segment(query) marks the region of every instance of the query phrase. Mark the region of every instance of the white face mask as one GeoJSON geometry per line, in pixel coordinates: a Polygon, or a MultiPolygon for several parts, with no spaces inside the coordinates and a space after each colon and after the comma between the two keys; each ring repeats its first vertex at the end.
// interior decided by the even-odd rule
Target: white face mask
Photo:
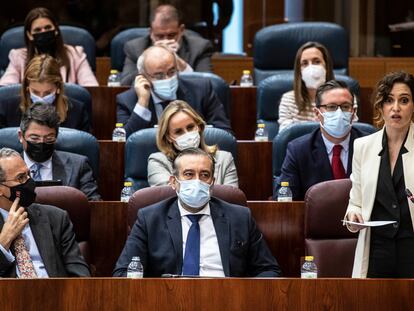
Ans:
{"type": "Polygon", "coordinates": [[[188,180],[183,180],[181,181],[176,178],[177,182],[180,184],[180,188],[177,192],[177,196],[178,196],[182,203],[192,208],[199,209],[203,208],[210,200],[210,185],[198,179],[188,180]]]}
{"type": "Polygon", "coordinates": [[[36,103],[53,104],[56,98],[56,94],[55,92],[47,95],[45,97],[41,97],[34,94],[30,92],[30,95],[32,103],[36,103]]]}
{"type": "Polygon", "coordinates": [[[199,130],[193,130],[195,131],[188,132],[176,138],[174,144],[177,149],[181,151],[185,149],[192,148],[198,148],[200,143],[200,135],[198,131],[199,130]]]}
{"type": "Polygon", "coordinates": [[[312,89],[316,89],[326,81],[326,69],[321,65],[313,65],[311,64],[301,70],[302,79],[304,82],[307,88],[312,89]]]}
{"type": "Polygon", "coordinates": [[[321,123],[322,128],[331,136],[337,138],[343,138],[348,134],[351,129],[351,124],[352,112],[344,112],[339,108],[335,111],[322,113],[324,120],[324,124],[321,123]]]}
{"type": "Polygon", "coordinates": [[[172,77],[167,79],[159,80],[152,81],[153,88],[153,92],[160,98],[163,100],[173,100],[177,99],[176,92],[178,88],[178,79],[176,75],[172,77]]]}

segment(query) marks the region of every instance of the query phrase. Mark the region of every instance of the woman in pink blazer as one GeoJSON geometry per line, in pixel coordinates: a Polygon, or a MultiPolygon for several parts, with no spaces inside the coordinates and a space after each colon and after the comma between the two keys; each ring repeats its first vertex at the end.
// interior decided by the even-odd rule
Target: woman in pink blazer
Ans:
{"type": "Polygon", "coordinates": [[[75,83],[84,86],[98,86],[98,83],[92,71],[82,47],[78,46],[72,46],[63,44],[61,33],[55,18],[49,10],[45,8],[35,8],[28,13],[25,20],[24,30],[26,47],[18,49],[12,49],[9,54],[9,58],[10,62],[4,74],[0,80],[0,85],[4,85],[18,83],[22,82],[24,74],[24,69],[34,56],[41,54],[48,54],[54,57],[59,61],[62,78],[64,82],[75,83]]]}

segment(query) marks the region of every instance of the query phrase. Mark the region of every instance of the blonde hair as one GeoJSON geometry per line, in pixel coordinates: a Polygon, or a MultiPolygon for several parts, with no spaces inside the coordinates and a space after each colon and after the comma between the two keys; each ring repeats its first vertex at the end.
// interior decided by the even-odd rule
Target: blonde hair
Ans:
{"type": "Polygon", "coordinates": [[[63,93],[64,93],[64,83],[60,71],[60,67],[56,59],[48,55],[45,54],[33,57],[31,61],[26,65],[25,72],[21,90],[21,98],[20,109],[23,114],[32,103],[30,95],[29,86],[31,82],[46,83],[50,83],[56,85],[57,89],[54,105],[62,123],[67,118],[68,105],[67,100],[63,93]]]}
{"type": "Polygon", "coordinates": [[[218,148],[217,145],[210,146],[205,143],[204,132],[205,127],[205,123],[201,116],[188,104],[184,101],[180,100],[176,100],[171,102],[164,110],[162,114],[158,123],[158,127],[157,136],[156,142],[159,150],[162,152],[172,161],[176,158],[180,151],[176,149],[173,143],[168,139],[170,134],[169,131],[169,123],[171,119],[176,113],[180,112],[184,112],[193,119],[197,126],[200,134],[200,144],[199,148],[203,150],[213,156],[214,156],[218,148]]]}

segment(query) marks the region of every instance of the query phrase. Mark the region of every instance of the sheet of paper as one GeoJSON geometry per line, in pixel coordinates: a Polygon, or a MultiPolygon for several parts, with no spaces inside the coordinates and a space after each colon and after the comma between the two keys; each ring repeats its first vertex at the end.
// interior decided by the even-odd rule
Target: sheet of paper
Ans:
{"type": "Polygon", "coordinates": [[[395,221],[367,221],[363,223],[361,223],[350,221],[342,220],[343,224],[344,223],[355,225],[361,227],[361,228],[374,227],[382,226],[392,224],[397,222],[395,221]]]}

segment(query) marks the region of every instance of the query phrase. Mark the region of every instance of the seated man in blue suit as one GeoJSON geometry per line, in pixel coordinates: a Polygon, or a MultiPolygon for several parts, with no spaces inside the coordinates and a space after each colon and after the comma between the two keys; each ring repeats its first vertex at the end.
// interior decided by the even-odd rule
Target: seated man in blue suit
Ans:
{"type": "Polygon", "coordinates": [[[23,146],[23,157],[26,164],[29,168],[35,181],[48,180],[61,180],[63,186],[70,186],[79,189],[87,196],[88,200],[100,200],[101,198],[98,192],[96,180],[94,179],[92,169],[86,156],[73,153],[55,150],[55,144],[59,130],[59,116],[53,106],[39,103],[35,103],[28,108],[22,117],[19,132],[19,139],[23,146]]]}
{"type": "Polygon", "coordinates": [[[352,127],[352,121],[355,115],[354,96],[351,91],[345,83],[339,81],[331,80],[322,85],[317,89],[316,96],[316,107],[314,110],[316,116],[320,122],[320,128],[311,133],[298,138],[292,141],[288,145],[286,155],[282,167],[278,186],[275,192],[275,197],[277,194],[277,190],[280,186],[280,182],[287,181],[292,191],[293,200],[303,200],[306,192],[311,186],[320,182],[334,179],[349,178],[352,168],[353,142],[356,138],[364,136],[368,134],[360,131],[352,127]]]}
{"type": "Polygon", "coordinates": [[[139,256],[144,268],[144,277],[159,277],[164,274],[193,275],[221,277],[277,277],[281,275],[281,271],[275,259],[267,246],[262,234],[257,228],[248,208],[231,204],[210,196],[210,188],[214,181],[214,159],[201,149],[189,148],[178,155],[173,164],[174,176],[170,176],[170,184],[177,193],[178,198],[173,197],[139,210],[137,219],[114,269],[113,276],[126,276],[128,264],[134,256],[139,256]]]}
{"type": "Polygon", "coordinates": [[[139,74],[135,79],[134,87],[127,91],[117,95],[117,122],[123,123],[127,136],[138,130],[155,126],[162,113],[164,108],[170,101],[178,99],[183,100],[190,104],[203,118],[207,123],[216,127],[231,131],[230,123],[226,115],[225,110],[223,105],[215,93],[209,80],[200,78],[191,78],[184,76],[178,76],[177,63],[174,52],[163,46],[153,46],[144,51],[138,60],[138,68],[139,74]]]}

